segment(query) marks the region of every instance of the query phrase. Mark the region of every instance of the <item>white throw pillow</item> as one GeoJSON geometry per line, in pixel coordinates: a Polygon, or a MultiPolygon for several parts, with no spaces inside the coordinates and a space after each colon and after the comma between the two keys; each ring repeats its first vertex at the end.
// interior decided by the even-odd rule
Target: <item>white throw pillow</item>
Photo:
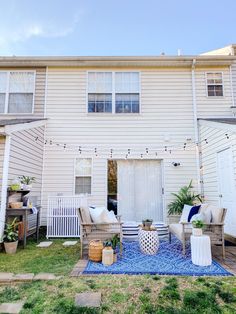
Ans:
{"type": "Polygon", "coordinates": [[[200,212],[201,214],[202,212],[205,216],[205,223],[207,224],[211,223],[212,217],[211,209],[209,205],[210,204],[204,203],[202,205],[201,203],[200,212]]]}
{"type": "Polygon", "coordinates": [[[185,203],[182,213],[180,220],[180,223],[184,222],[188,222],[188,218],[190,211],[192,207],[193,206],[187,205],[185,203]]]}
{"type": "Polygon", "coordinates": [[[107,209],[104,207],[89,207],[89,211],[93,222],[96,223],[101,223],[101,218],[100,216],[103,211],[107,209]]]}
{"type": "Polygon", "coordinates": [[[110,219],[110,223],[117,223],[118,221],[114,213],[114,211],[108,211],[109,219],[110,219]]]}
{"type": "Polygon", "coordinates": [[[199,213],[194,215],[193,215],[190,222],[192,223],[193,221],[200,220],[204,222],[205,223],[207,223],[205,214],[203,213],[199,213]]]}

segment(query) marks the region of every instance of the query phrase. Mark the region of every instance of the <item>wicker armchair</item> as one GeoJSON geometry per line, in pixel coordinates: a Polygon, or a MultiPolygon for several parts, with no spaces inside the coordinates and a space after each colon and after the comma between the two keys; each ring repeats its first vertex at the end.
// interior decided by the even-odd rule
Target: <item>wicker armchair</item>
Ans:
{"type": "Polygon", "coordinates": [[[122,228],[121,217],[117,216],[118,223],[107,223],[97,224],[92,222],[91,219],[88,208],[82,207],[77,210],[79,218],[80,228],[81,255],[82,259],[85,256],[88,251],[89,242],[92,240],[98,239],[99,240],[104,241],[113,237],[113,236],[118,234],[120,238],[120,255],[122,255],[122,228]]]}
{"type": "MultiPolygon", "coordinates": [[[[204,210],[209,210],[211,211],[212,219],[213,223],[205,224],[203,231],[204,235],[209,235],[211,240],[211,244],[217,245],[221,245],[222,247],[222,254],[224,259],[225,257],[225,252],[224,229],[224,222],[227,209],[223,208],[217,208],[211,205],[204,210]]],[[[169,240],[171,243],[171,234],[175,235],[181,242],[182,244],[183,249],[183,253],[185,256],[186,250],[186,242],[189,240],[192,233],[192,224],[190,223],[180,223],[176,224],[170,224],[169,229],[169,240]]]]}

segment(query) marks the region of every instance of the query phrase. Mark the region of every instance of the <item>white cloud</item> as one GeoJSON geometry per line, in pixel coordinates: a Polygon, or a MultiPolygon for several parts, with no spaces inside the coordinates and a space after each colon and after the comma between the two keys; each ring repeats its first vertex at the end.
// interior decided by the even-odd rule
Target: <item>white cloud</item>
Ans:
{"type": "Polygon", "coordinates": [[[78,15],[75,15],[70,24],[65,26],[49,22],[45,23],[41,22],[30,22],[19,25],[18,24],[16,29],[12,28],[2,29],[0,27],[0,55],[7,54],[11,54],[14,46],[17,44],[24,43],[33,38],[58,38],[65,37],[70,34],[74,32],[79,21],[78,15]]]}

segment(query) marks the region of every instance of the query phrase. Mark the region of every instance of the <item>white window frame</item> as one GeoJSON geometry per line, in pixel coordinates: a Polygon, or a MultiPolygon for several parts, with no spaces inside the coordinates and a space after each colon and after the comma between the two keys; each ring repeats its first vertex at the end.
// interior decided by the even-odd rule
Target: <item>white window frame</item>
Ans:
{"type": "Polygon", "coordinates": [[[34,113],[35,97],[36,79],[36,70],[0,70],[0,72],[6,73],[7,74],[6,85],[6,94],[5,101],[4,112],[0,113],[0,115],[30,115],[34,113]],[[30,112],[22,113],[24,112],[19,113],[15,112],[16,113],[10,113],[8,112],[9,100],[9,89],[10,77],[10,73],[19,73],[17,72],[26,73],[32,73],[34,74],[33,89],[32,109],[32,111],[30,112]]]}
{"type": "Polygon", "coordinates": [[[86,195],[91,196],[93,193],[93,158],[91,157],[82,156],[78,156],[74,158],[74,173],[73,180],[74,178],[73,191],[73,195],[84,195],[83,193],[79,194],[77,194],[75,190],[76,188],[76,177],[82,177],[77,175],[76,174],[76,161],[79,159],[90,159],[91,161],[91,176],[87,176],[87,177],[91,177],[91,193],[86,193],[86,195]]]}
{"type": "MultiPolygon", "coordinates": [[[[208,71],[206,72],[205,73],[205,79],[206,93],[206,97],[209,99],[217,99],[217,98],[221,99],[225,97],[224,84],[224,75],[223,71],[208,71]],[[208,93],[208,74],[221,74],[222,84],[214,84],[215,85],[220,85],[218,86],[222,85],[222,87],[223,95],[221,96],[209,96],[208,93]]],[[[213,84],[209,84],[212,85],[213,85],[213,84]]]]}
{"type": "Polygon", "coordinates": [[[131,116],[140,115],[141,113],[141,71],[125,70],[113,71],[101,70],[91,70],[87,71],[87,75],[86,94],[86,111],[88,115],[93,115],[91,116],[98,115],[109,115],[122,116],[133,115],[131,116]],[[135,94],[139,94],[139,112],[135,113],[116,113],[115,106],[115,98],[116,94],[115,87],[115,73],[121,73],[123,72],[138,73],[139,77],[139,92],[135,94]],[[88,93],[89,95],[88,86],[88,73],[89,73],[93,72],[101,72],[112,73],[112,112],[88,112],[88,93]]]}

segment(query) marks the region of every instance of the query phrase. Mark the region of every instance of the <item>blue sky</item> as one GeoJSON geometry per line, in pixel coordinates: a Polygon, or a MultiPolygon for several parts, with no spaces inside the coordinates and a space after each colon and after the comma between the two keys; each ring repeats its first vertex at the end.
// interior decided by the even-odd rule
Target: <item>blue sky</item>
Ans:
{"type": "Polygon", "coordinates": [[[179,48],[186,55],[197,54],[236,42],[236,25],[235,21],[236,0],[161,0],[83,0],[0,0],[0,55],[89,55],[158,55],[163,52],[169,55],[176,55],[179,48]]]}

